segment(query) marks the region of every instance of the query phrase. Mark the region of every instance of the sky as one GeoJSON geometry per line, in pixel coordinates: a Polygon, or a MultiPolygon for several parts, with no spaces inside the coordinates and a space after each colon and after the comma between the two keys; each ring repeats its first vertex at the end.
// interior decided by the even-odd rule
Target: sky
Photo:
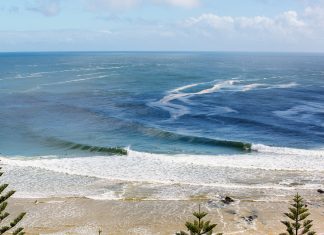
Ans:
{"type": "Polygon", "coordinates": [[[324,52],[324,0],[9,0],[0,0],[0,51],[4,52],[11,51],[259,51],[282,52],[324,52]]]}

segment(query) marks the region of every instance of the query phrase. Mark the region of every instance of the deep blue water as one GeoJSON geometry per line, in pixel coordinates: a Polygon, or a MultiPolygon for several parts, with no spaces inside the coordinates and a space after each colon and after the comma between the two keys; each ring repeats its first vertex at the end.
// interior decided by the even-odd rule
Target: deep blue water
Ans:
{"type": "Polygon", "coordinates": [[[245,143],[305,149],[324,148],[324,54],[238,53],[198,53],[108,52],[105,53],[0,53],[0,153],[5,156],[66,155],[86,155],[99,154],[91,146],[104,147],[127,147],[142,152],[165,153],[191,153],[196,154],[243,153],[247,152],[245,143]]]}

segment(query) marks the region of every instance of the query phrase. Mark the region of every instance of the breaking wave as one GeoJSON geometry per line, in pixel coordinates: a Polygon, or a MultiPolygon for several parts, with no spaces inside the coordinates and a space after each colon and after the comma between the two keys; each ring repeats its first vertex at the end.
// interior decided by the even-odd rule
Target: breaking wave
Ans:
{"type": "Polygon", "coordinates": [[[127,155],[127,151],[125,148],[119,147],[107,147],[97,146],[85,144],[77,143],[69,141],[67,141],[56,138],[50,137],[52,138],[46,138],[46,142],[52,145],[69,150],[78,150],[90,152],[95,153],[101,153],[107,155],[127,155]]]}

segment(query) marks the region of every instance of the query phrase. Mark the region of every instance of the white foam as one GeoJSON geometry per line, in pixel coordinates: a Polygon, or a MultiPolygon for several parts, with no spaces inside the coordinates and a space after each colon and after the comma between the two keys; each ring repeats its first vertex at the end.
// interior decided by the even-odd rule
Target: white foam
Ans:
{"type": "Polygon", "coordinates": [[[253,90],[258,89],[260,90],[265,89],[285,89],[294,87],[298,86],[298,84],[294,82],[290,82],[292,83],[276,84],[272,84],[258,83],[254,83],[245,85],[241,85],[237,87],[238,92],[239,91],[243,91],[244,92],[253,90]]]}
{"type": "Polygon", "coordinates": [[[102,76],[91,77],[76,79],[69,80],[65,81],[50,83],[44,84],[39,85],[41,86],[45,86],[58,85],[72,83],[83,81],[98,79],[106,78],[110,76],[113,76],[111,75],[100,75],[102,76]]]}
{"type": "Polygon", "coordinates": [[[257,88],[260,87],[264,86],[264,84],[258,83],[253,83],[251,84],[250,84],[243,86],[242,91],[244,92],[252,90],[257,88]]]}
{"type": "Polygon", "coordinates": [[[180,87],[175,89],[170,92],[172,93],[176,93],[187,89],[200,85],[205,83],[193,83],[195,84],[191,84],[180,87]]]}
{"type": "MultiPolygon", "coordinates": [[[[38,78],[43,76],[41,75],[52,74],[60,73],[73,72],[82,72],[87,71],[85,72],[92,71],[108,70],[119,69],[124,67],[126,66],[113,66],[109,67],[93,66],[95,67],[81,68],[75,68],[59,70],[43,71],[36,72],[28,74],[19,74],[14,77],[11,78],[1,79],[0,80],[20,79],[23,78],[38,78]]],[[[103,73],[101,72],[96,72],[92,74],[103,73]]]]}
{"type": "Polygon", "coordinates": [[[273,85],[268,88],[268,89],[272,89],[276,88],[283,89],[290,88],[298,86],[299,85],[295,82],[290,82],[292,83],[283,84],[273,85]]]}
{"type": "Polygon", "coordinates": [[[34,158],[18,157],[0,157],[1,163],[7,171],[3,179],[17,190],[16,197],[27,197],[32,198],[62,196],[84,196],[99,200],[118,200],[124,197],[132,196],[138,196],[138,192],[152,192],[144,195],[148,199],[152,198],[173,199],[186,198],[199,189],[203,191],[211,189],[242,190],[294,190],[297,186],[299,189],[312,190],[317,189],[324,181],[324,150],[304,150],[273,147],[262,145],[253,145],[252,148],[256,151],[248,154],[220,155],[196,155],[180,154],[176,155],[147,153],[135,151],[128,149],[128,156],[96,156],[90,157],[60,158],[56,156],[47,156],[34,158]],[[131,186],[125,188],[125,184],[131,186]]]}
{"type": "MultiPolygon", "coordinates": [[[[298,156],[305,157],[306,160],[310,160],[308,158],[314,157],[315,158],[323,158],[324,160],[324,149],[312,150],[299,149],[295,148],[279,147],[273,147],[265,145],[259,144],[253,144],[252,146],[252,150],[262,153],[274,154],[277,155],[294,156],[298,156]]],[[[323,164],[321,167],[323,171],[324,169],[323,164]]]]}
{"type": "Polygon", "coordinates": [[[88,198],[96,200],[119,200],[124,198],[119,196],[113,191],[108,191],[101,194],[91,195],[85,196],[88,198]]]}
{"type": "MultiPolygon", "coordinates": [[[[168,92],[168,94],[158,101],[150,103],[151,107],[152,106],[158,107],[167,111],[170,113],[171,119],[175,119],[180,117],[186,114],[190,113],[190,109],[186,105],[171,103],[176,100],[180,101],[184,104],[189,103],[189,99],[195,96],[210,94],[224,90],[228,90],[236,92],[245,92],[257,89],[284,89],[294,87],[298,85],[298,84],[294,82],[283,84],[268,84],[260,83],[242,84],[243,81],[236,78],[229,79],[231,80],[218,81],[214,80],[209,82],[195,83],[179,87],[172,90],[168,92]],[[190,88],[197,87],[201,85],[205,85],[207,84],[214,84],[210,87],[196,92],[183,92],[190,88]]],[[[230,107],[227,108],[231,109],[230,107]]]]}
{"type": "Polygon", "coordinates": [[[246,170],[265,170],[288,171],[324,172],[324,151],[320,150],[304,150],[270,147],[262,145],[255,145],[251,148],[263,153],[258,153],[230,155],[223,155],[211,156],[205,155],[188,155],[182,154],[178,155],[156,154],[146,153],[129,150],[128,156],[97,156],[93,157],[61,158],[51,159],[51,158],[27,160],[23,159],[0,158],[1,162],[8,165],[19,167],[34,167],[61,173],[101,178],[115,180],[138,181],[165,183],[184,183],[203,184],[207,185],[231,183],[222,178],[231,171],[232,178],[239,178],[246,173],[246,170]],[[225,167],[228,172],[223,172],[225,167]]]}
{"type": "Polygon", "coordinates": [[[191,97],[199,95],[203,95],[213,93],[219,91],[223,88],[233,86],[235,82],[238,82],[238,80],[232,80],[227,80],[219,82],[215,84],[211,87],[206,89],[201,90],[197,92],[187,92],[189,93],[180,92],[187,89],[198,86],[199,85],[208,84],[213,82],[200,83],[196,83],[183,86],[172,90],[167,93],[169,94],[165,96],[160,100],[156,102],[152,102],[150,105],[154,106],[159,107],[169,112],[172,119],[175,119],[186,114],[190,113],[190,109],[184,105],[171,103],[173,102],[172,101],[178,100],[184,103],[188,103],[188,101],[191,97]]]}
{"type": "Polygon", "coordinates": [[[27,74],[25,75],[19,74],[14,77],[9,77],[0,79],[0,81],[3,80],[11,80],[18,79],[33,78],[40,78],[41,76],[41,74],[37,73],[30,73],[32,74],[27,74]]]}
{"type": "Polygon", "coordinates": [[[194,93],[191,94],[193,95],[197,95],[208,94],[213,93],[219,91],[223,88],[229,87],[234,85],[234,84],[239,81],[230,80],[226,80],[226,81],[221,82],[214,85],[210,88],[202,90],[198,92],[194,93]]]}
{"type": "Polygon", "coordinates": [[[90,76],[94,75],[103,74],[103,72],[96,72],[92,73],[84,73],[76,75],[78,77],[90,76]]]}

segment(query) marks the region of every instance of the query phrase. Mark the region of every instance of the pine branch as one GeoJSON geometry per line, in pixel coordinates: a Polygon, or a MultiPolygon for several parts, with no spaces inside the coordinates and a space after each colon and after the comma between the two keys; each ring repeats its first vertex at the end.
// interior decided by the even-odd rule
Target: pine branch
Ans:
{"type": "Polygon", "coordinates": [[[22,213],[14,219],[10,224],[11,228],[15,227],[23,218],[26,214],[27,213],[22,213]]]}
{"type": "Polygon", "coordinates": [[[5,214],[1,214],[0,218],[0,222],[1,222],[7,217],[10,215],[8,212],[3,213],[5,214]]]}
{"type": "MultiPolygon", "coordinates": [[[[182,231],[181,231],[175,234],[177,235],[212,235],[213,233],[213,229],[218,225],[216,224],[211,224],[211,222],[202,220],[208,213],[200,211],[200,204],[198,212],[194,212],[193,215],[196,219],[192,222],[186,222],[185,225],[187,228],[189,232],[189,233],[182,231]]],[[[216,234],[219,235],[223,235],[220,233],[216,234]]]]}
{"type": "MultiPolygon", "coordinates": [[[[8,184],[4,184],[0,186],[0,195],[8,186],[8,184]]],[[[2,171],[1,173],[0,177],[2,175],[2,171]]]]}
{"type": "Polygon", "coordinates": [[[189,234],[183,231],[179,231],[181,232],[176,233],[176,235],[189,235],[189,234]]]}
{"type": "Polygon", "coordinates": [[[20,235],[25,233],[21,231],[23,231],[23,228],[21,227],[17,229],[13,232],[13,235],[20,235]]]}
{"type": "MultiPolygon", "coordinates": [[[[3,220],[7,218],[10,214],[9,213],[5,211],[7,207],[8,203],[7,200],[16,192],[12,190],[5,193],[4,192],[8,186],[8,184],[4,184],[0,185],[0,235],[1,235],[15,228],[20,221],[22,220],[26,213],[22,213],[20,214],[8,224],[10,225],[2,225],[3,220]]],[[[24,235],[23,229],[24,228],[20,227],[12,231],[12,235],[24,235]]],[[[0,172],[0,176],[2,176],[4,172],[0,172]]],[[[0,170],[2,169],[0,166],[0,170]]]]}
{"type": "Polygon", "coordinates": [[[282,221],[280,222],[286,226],[286,232],[288,233],[282,233],[279,235],[313,235],[317,234],[313,231],[310,231],[312,227],[312,220],[305,220],[310,214],[307,207],[303,202],[303,198],[297,193],[293,199],[294,203],[290,205],[293,207],[288,208],[290,212],[288,213],[284,213],[285,216],[289,218],[292,222],[286,221],[282,221]]]}
{"type": "Polygon", "coordinates": [[[4,202],[5,201],[12,196],[12,195],[16,192],[12,190],[8,192],[3,196],[0,196],[0,203],[4,202]]]}

